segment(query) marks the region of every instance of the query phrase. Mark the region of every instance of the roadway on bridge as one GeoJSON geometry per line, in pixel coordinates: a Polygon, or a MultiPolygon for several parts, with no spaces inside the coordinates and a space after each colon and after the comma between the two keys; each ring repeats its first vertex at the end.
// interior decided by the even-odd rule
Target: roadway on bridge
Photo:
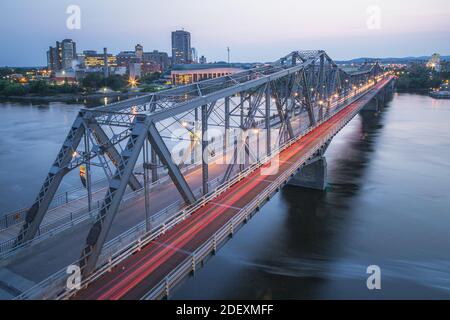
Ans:
{"type": "Polygon", "coordinates": [[[272,175],[263,176],[260,168],[200,209],[187,219],[147,246],[118,265],[109,272],[104,274],[85,289],[77,293],[74,299],[96,299],[101,300],[140,299],[169,274],[174,269],[193,253],[197,248],[211,237],[246,205],[272,183],[285,171],[317,145],[319,140],[334,132],[341,122],[351,118],[355,111],[359,110],[373,98],[373,94],[389,82],[391,78],[381,81],[365,95],[342,110],[330,119],[280,153],[279,162],[279,170],[272,175]]]}

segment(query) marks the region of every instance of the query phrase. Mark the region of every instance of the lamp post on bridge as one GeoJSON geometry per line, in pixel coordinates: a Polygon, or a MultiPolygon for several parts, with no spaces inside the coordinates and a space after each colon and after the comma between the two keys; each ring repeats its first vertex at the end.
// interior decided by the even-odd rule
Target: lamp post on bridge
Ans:
{"type": "Polygon", "coordinates": [[[255,134],[257,138],[257,155],[256,159],[258,163],[260,159],[260,132],[259,128],[254,128],[253,131],[255,134]]]}

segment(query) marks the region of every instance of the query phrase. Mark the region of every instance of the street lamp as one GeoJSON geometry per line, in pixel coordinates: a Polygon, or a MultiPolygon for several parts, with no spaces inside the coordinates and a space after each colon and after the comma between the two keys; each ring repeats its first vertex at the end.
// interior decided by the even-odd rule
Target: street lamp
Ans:
{"type": "Polygon", "coordinates": [[[197,134],[195,128],[195,122],[183,121],[181,123],[182,127],[186,129],[189,133],[190,139],[191,159],[191,164],[195,164],[196,152],[196,143],[198,140],[197,134]],[[194,127],[193,129],[191,128],[194,127]]]}
{"type": "Polygon", "coordinates": [[[254,128],[253,131],[255,135],[256,133],[257,139],[257,160],[259,163],[260,157],[260,130],[258,128],[254,128]]]}

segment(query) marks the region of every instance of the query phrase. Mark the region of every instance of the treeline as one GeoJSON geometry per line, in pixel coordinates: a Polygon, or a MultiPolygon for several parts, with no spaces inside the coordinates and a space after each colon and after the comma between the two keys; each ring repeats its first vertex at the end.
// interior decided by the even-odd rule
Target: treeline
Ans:
{"type": "MultiPolygon", "coordinates": [[[[128,79],[126,76],[112,75],[106,78],[102,74],[96,73],[90,73],[78,84],[70,84],[67,82],[61,85],[57,85],[44,80],[39,80],[24,84],[19,83],[7,80],[0,80],[0,96],[23,96],[28,94],[43,95],[67,94],[92,93],[106,87],[114,91],[126,92],[128,89],[128,79]]],[[[139,80],[140,83],[149,85],[160,77],[159,73],[146,75],[139,80]]],[[[152,90],[154,86],[145,86],[143,91],[152,90]]]]}
{"type": "Polygon", "coordinates": [[[414,65],[410,67],[401,71],[399,78],[397,82],[397,89],[402,90],[408,91],[409,90],[413,91],[418,90],[427,90],[438,87],[445,80],[449,79],[449,72],[438,72],[432,71],[425,66],[419,65],[414,65]]]}
{"type": "Polygon", "coordinates": [[[43,95],[66,94],[75,94],[81,92],[81,88],[77,85],[74,85],[66,83],[62,85],[54,85],[50,84],[43,80],[34,81],[27,84],[22,84],[5,80],[0,80],[0,96],[23,96],[29,94],[43,95]]]}

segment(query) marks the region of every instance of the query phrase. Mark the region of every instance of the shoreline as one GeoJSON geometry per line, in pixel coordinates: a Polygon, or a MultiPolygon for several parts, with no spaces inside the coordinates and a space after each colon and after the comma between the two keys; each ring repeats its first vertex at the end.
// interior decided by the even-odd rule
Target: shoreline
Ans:
{"type": "Polygon", "coordinates": [[[136,92],[118,93],[103,93],[85,94],[87,95],[79,94],[62,94],[46,96],[33,95],[17,96],[0,96],[0,101],[6,101],[39,102],[65,102],[82,103],[87,100],[99,100],[104,98],[119,99],[124,99],[131,98],[144,95],[149,93],[136,92]]]}

